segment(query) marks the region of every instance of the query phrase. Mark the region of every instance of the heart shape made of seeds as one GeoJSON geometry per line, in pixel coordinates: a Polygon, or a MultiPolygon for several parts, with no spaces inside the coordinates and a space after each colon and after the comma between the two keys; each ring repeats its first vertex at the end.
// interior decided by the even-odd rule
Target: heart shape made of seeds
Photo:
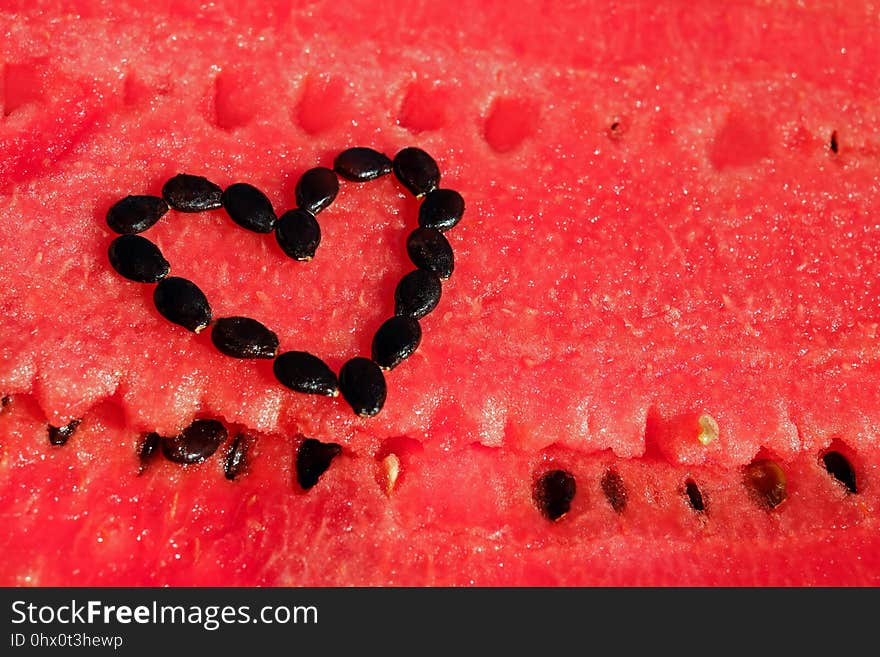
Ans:
{"type": "Polygon", "coordinates": [[[109,263],[122,276],[137,283],[156,284],[153,296],[158,313],[170,321],[197,333],[211,326],[212,343],[224,355],[243,359],[274,359],[273,372],[280,383],[295,392],[335,397],[341,394],[357,415],[370,418],[381,411],[388,392],[383,371],[391,370],[415,352],[423,336],[419,321],[436,307],[442,291],[442,282],[451,276],[454,266],[453,250],[444,234],[461,220],[465,207],[463,197],[454,190],[439,188],[440,172],[435,160],[423,150],[413,147],[404,148],[392,160],[382,153],[367,147],[348,148],[335,157],[333,169],[318,166],[303,173],[295,187],[296,207],[277,217],[269,199],[257,188],[247,183],[236,183],[224,189],[204,177],[181,173],[166,181],[161,196],[130,195],[113,204],[105,218],[110,229],[119,235],[108,248],[109,263]],[[299,261],[310,261],[319,246],[321,234],[317,216],[333,203],[340,189],[340,179],[360,184],[393,173],[408,191],[420,199],[418,226],[407,238],[407,254],[416,268],[402,277],[395,290],[395,315],[384,322],[373,336],[371,358],[356,357],[345,362],[338,375],[318,357],[305,351],[278,352],[280,341],[275,333],[257,320],[239,316],[214,318],[207,298],[195,283],[183,277],[169,276],[171,266],[154,243],[139,235],[158,222],[170,209],[190,213],[224,209],[230,218],[242,228],[259,233],[273,233],[284,254],[299,261]]]}

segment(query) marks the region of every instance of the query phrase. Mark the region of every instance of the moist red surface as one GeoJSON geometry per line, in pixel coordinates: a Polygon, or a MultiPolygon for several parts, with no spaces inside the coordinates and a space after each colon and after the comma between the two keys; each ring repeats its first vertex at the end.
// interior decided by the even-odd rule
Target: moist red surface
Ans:
{"type": "MultiPolygon", "coordinates": [[[[49,2],[0,13],[4,116],[0,123],[0,281],[0,391],[15,400],[0,416],[0,519],[13,530],[4,542],[3,583],[207,584],[392,583],[877,583],[878,350],[877,346],[878,206],[877,18],[868,5],[797,4],[587,3],[569,7],[422,7],[404,12],[361,4],[272,5],[261,14],[239,2],[206,9],[88,3],[63,11],[49,2]],[[223,186],[243,180],[262,187],[280,212],[292,207],[297,176],[350,145],[370,145],[390,153],[414,143],[436,156],[446,185],[466,197],[466,218],[450,234],[457,265],[437,310],[423,321],[424,341],[416,355],[389,374],[389,402],[376,419],[356,419],[343,401],[297,397],[274,382],[269,364],[236,362],[157,315],[149,287],[123,281],[107,266],[105,211],[128,193],[157,193],[166,178],[181,171],[206,175],[223,186]],[[189,469],[159,462],[138,478],[134,450],[143,431],[177,432],[196,417],[215,417],[259,436],[250,474],[237,483],[222,479],[219,458],[189,469]],[[579,492],[570,515],[553,525],[530,502],[533,476],[552,464],[576,473],[579,492]],[[770,513],[749,498],[739,470],[760,452],[772,454],[788,472],[790,500],[770,513]],[[317,486],[304,495],[293,482],[292,459],[300,434],[338,442],[346,449],[317,486]],[[859,495],[846,495],[817,462],[832,440],[848,451],[860,482],[859,495]],[[608,466],[620,472],[630,492],[625,513],[614,514],[597,483],[608,466]],[[389,496],[377,479],[389,438],[402,459],[402,475],[389,496]],[[45,427],[83,417],[83,424],[63,450],[49,447],[45,427]],[[680,490],[686,477],[697,479],[711,501],[708,514],[694,514],[680,490]],[[721,432],[708,448],[697,441],[697,415],[711,414],[721,432]]],[[[388,177],[365,186],[344,185],[338,201],[321,215],[323,243],[308,265],[287,260],[270,238],[244,232],[219,213],[168,216],[149,232],[179,274],[205,289],[217,315],[248,314],[277,330],[283,349],[307,349],[336,366],[368,351],[371,334],[392,311],[392,287],[407,269],[404,238],[415,225],[417,203],[388,177]]]]}

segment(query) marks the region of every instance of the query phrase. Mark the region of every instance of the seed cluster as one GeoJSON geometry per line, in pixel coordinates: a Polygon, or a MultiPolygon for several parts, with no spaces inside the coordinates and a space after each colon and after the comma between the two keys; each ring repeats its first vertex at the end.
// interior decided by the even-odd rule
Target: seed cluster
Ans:
{"type": "MultiPolygon", "coordinates": [[[[333,169],[318,166],[302,174],[294,190],[297,207],[279,216],[262,190],[242,181],[223,189],[204,177],[179,173],[164,184],[161,196],[126,196],[107,211],[107,225],[119,235],[108,248],[109,263],[123,277],[139,283],[155,283],[154,304],[159,313],[168,320],[196,333],[212,326],[211,341],[220,352],[230,357],[274,359],[273,371],[280,384],[299,393],[343,397],[358,416],[371,417],[381,412],[388,393],[384,372],[393,369],[417,350],[423,336],[419,321],[439,304],[443,282],[453,274],[454,259],[451,245],[443,233],[460,223],[466,205],[458,191],[439,188],[441,171],[427,152],[411,146],[400,151],[393,160],[371,148],[353,147],[336,156],[333,169]],[[274,235],[283,253],[300,262],[312,259],[322,239],[317,216],[331,205],[340,191],[340,178],[357,184],[377,179],[393,172],[401,184],[421,201],[417,228],[407,238],[407,254],[416,268],[404,276],[395,289],[395,316],[383,322],[373,338],[371,358],[356,357],[343,364],[338,376],[318,357],[303,351],[278,352],[280,341],[274,332],[255,319],[244,317],[214,318],[207,298],[195,283],[184,278],[169,275],[171,267],[157,246],[140,235],[171,209],[188,213],[223,209],[233,222],[249,231],[274,235]]],[[[202,424],[177,438],[163,440],[162,449],[167,457],[184,463],[203,459],[205,450],[213,452],[225,438],[215,431],[218,427],[202,424]]],[[[243,439],[234,457],[229,455],[231,472],[246,455],[247,441],[243,439]]],[[[157,449],[153,444],[145,458],[157,449]]]]}

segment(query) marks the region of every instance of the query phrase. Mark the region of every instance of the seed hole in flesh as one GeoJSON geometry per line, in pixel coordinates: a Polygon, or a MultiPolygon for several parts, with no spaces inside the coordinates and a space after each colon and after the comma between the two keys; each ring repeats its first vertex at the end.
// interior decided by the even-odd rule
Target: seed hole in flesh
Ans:
{"type": "Polygon", "coordinates": [[[343,447],[336,443],[324,443],[316,439],[306,438],[300,446],[297,453],[296,462],[297,481],[304,490],[308,490],[316,485],[321,477],[329,468],[333,459],[341,453],[343,447]]]}
{"type": "Polygon", "coordinates": [[[558,521],[570,511],[571,504],[576,494],[576,481],[574,476],[569,472],[557,469],[546,472],[535,482],[533,490],[533,501],[544,517],[552,521],[558,521]]]}
{"type": "Polygon", "coordinates": [[[838,135],[836,130],[831,133],[830,142],[829,146],[832,153],[837,154],[839,150],[838,135]]]}
{"type": "Polygon", "coordinates": [[[848,493],[856,494],[858,491],[855,472],[851,463],[841,452],[831,450],[825,453],[822,457],[822,461],[828,473],[832,476],[845,487],[848,493]]]}
{"type": "Polygon", "coordinates": [[[12,397],[8,395],[4,395],[0,400],[0,411],[4,410],[11,406],[12,402],[12,397]]]}
{"type": "Polygon", "coordinates": [[[787,483],[785,475],[781,467],[775,462],[769,459],[759,459],[746,466],[744,475],[745,483],[751,490],[757,501],[771,509],[775,509],[787,499],[787,483]]]}
{"type": "Polygon", "coordinates": [[[59,427],[50,425],[48,428],[48,435],[51,445],[60,446],[64,445],[75,432],[77,428],[81,423],[81,419],[76,419],[63,426],[59,427]]]}
{"type": "Polygon", "coordinates": [[[44,78],[42,65],[33,63],[9,63],[4,66],[2,79],[3,83],[2,90],[3,113],[6,117],[25,104],[42,101],[44,94],[44,78]]]}
{"type": "Polygon", "coordinates": [[[537,107],[533,102],[517,98],[502,97],[496,100],[490,110],[484,126],[484,137],[491,148],[498,153],[502,154],[512,151],[536,132],[539,122],[539,112],[537,107]]]}
{"type": "Polygon", "coordinates": [[[706,506],[702,492],[696,482],[692,479],[688,479],[685,483],[685,494],[692,509],[701,513],[705,512],[706,506]]]}
{"type": "Polygon", "coordinates": [[[766,118],[746,111],[731,113],[716,134],[709,151],[709,162],[718,170],[751,166],[770,156],[772,143],[771,138],[775,132],[766,118]]]}
{"type": "Polygon", "coordinates": [[[306,133],[314,135],[327,131],[350,117],[347,85],[341,80],[323,75],[311,75],[306,78],[303,93],[296,108],[294,118],[306,133]]]}
{"type": "Polygon", "coordinates": [[[253,80],[257,78],[251,72],[228,70],[219,74],[215,81],[214,105],[216,125],[223,130],[231,131],[244,126],[251,122],[255,115],[253,80]]]}
{"type": "Polygon", "coordinates": [[[448,90],[439,86],[424,82],[415,82],[408,88],[398,113],[398,124],[413,134],[418,134],[422,132],[436,130],[445,126],[447,122],[447,110],[450,99],[448,90]]]}
{"type": "Polygon", "coordinates": [[[626,125],[620,119],[616,119],[608,126],[608,136],[612,139],[616,140],[621,138],[626,131],[626,125]]]}
{"type": "Polygon", "coordinates": [[[624,482],[618,473],[613,470],[607,470],[603,476],[601,482],[601,487],[604,494],[609,503],[615,512],[621,513],[626,509],[628,494],[624,482]]]}
{"type": "Polygon", "coordinates": [[[162,96],[166,96],[171,93],[174,86],[170,77],[161,76],[151,79],[141,78],[134,74],[130,74],[125,77],[123,88],[123,98],[125,105],[132,107],[142,105],[147,105],[162,96]]]}

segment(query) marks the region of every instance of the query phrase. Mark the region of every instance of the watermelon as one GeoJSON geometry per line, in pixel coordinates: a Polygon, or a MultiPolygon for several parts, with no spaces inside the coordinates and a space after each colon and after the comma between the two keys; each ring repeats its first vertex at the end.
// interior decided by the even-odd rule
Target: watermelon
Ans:
{"type": "MultiPolygon", "coordinates": [[[[878,16],[870,2],[643,2],[620,0],[568,3],[422,3],[396,7],[370,2],[51,2],[4,2],[0,142],[0,395],[0,544],[3,585],[880,585],[878,280],[880,251],[878,16]],[[239,360],[218,352],[209,338],[166,321],[153,306],[153,286],[124,280],[108,264],[107,210],[126,195],[155,195],[178,172],[204,176],[223,188],[244,181],[264,191],[278,214],[293,209],[299,176],[357,145],[390,155],[413,145],[434,156],[444,188],[460,191],[467,207],[460,223],[446,233],[456,261],[436,309],[421,320],[422,340],[415,354],[387,373],[387,401],[378,415],[359,418],[343,398],[299,394],[277,383],[270,360],[239,360]],[[146,435],[176,436],[200,419],[222,423],[229,437],[213,456],[193,465],[139,457],[146,435]],[[308,440],[340,446],[304,489],[296,468],[308,440]],[[224,477],[225,457],[238,434],[250,445],[235,479],[224,477]]],[[[217,317],[248,316],[275,330],[282,349],[313,352],[337,372],[350,358],[369,357],[372,335],[394,312],[394,286],[410,269],[405,238],[417,226],[420,201],[391,174],[362,185],[343,181],[336,201],[320,214],[322,242],[311,262],[292,261],[269,236],[242,230],[221,210],[167,214],[143,235],[160,247],[174,274],[197,282],[217,317]]]]}

